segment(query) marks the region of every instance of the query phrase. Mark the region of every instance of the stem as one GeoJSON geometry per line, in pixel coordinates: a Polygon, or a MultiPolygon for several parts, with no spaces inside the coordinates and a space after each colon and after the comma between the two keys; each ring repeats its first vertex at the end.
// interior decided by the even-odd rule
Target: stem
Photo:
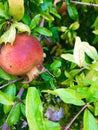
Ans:
{"type": "MultiPolygon", "coordinates": [[[[40,27],[43,27],[44,25],[45,19],[43,17],[40,24],[40,27]]],[[[41,40],[41,35],[42,37],[41,33],[39,36],[39,40],[41,40]]]]}
{"type": "Polygon", "coordinates": [[[83,111],[88,107],[89,103],[86,103],[75,116],[68,124],[64,129],[65,130],[69,130],[69,129],[72,124],[83,111]]]}
{"type": "Polygon", "coordinates": [[[98,4],[94,4],[85,2],[80,2],[71,0],[70,2],[74,4],[84,5],[91,6],[98,7],[98,4]]]}
{"type": "Polygon", "coordinates": [[[1,86],[0,85],[0,89],[1,89],[9,85],[16,83],[16,82],[21,80],[23,78],[20,78],[10,81],[7,83],[1,86]]]}

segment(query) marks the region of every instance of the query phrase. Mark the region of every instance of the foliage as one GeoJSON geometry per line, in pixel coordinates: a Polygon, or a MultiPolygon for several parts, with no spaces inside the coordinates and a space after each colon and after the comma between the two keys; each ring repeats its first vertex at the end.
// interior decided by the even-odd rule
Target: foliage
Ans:
{"type": "Polygon", "coordinates": [[[75,130],[83,129],[84,130],[97,130],[98,128],[97,120],[98,112],[98,44],[98,6],[88,6],[90,2],[97,5],[98,1],[96,0],[78,0],[78,2],[83,2],[84,5],[74,4],[71,0],[59,1],[54,4],[54,0],[18,0],[18,3],[14,0],[0,0],[0,41],[1,47],[9,41],[13,46],[13,42],[17,33],[27,33],[37,38],[41,43],[43,47],[44,53],[44,67],[46,68],[46,72],[43,73],[29,84],[23,84],[24,77],[10,75],[0,68],[0,123],[1,129],[19,129],[42,130],[58,130],[62,129],[66,130],[70,129],[75,130]],[[59,10],[62,6],[63,2],[66,2],[66,6],[64,8],[65,13],[63,14],[59,10]],[[86,6],[84,2],[89,2],[86,6]]]}

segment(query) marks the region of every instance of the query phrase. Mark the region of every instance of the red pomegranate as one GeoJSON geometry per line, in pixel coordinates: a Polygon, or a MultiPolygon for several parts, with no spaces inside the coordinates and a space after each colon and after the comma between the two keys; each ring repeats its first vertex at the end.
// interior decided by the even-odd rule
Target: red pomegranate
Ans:
{"type": "Polygon", "coordinates": [[[2,46],[1,50],[0,51],[0,64],[1,68],[2,68],[8,73],[14,75],[27,75],[29,79],[30,82],[34,77],[34,76],[39,74],[39,70],[38,70],[40,65],[43,61],[43,50],[41,45],[39,41],[35,38],[34,37],[27,34],[17,34],[14,42],[12,46],[10,43],[8,43],[2,46]]]}

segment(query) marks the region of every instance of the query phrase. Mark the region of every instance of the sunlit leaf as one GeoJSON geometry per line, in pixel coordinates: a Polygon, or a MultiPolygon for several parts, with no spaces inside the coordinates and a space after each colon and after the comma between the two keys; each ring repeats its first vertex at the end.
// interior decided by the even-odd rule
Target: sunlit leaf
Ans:
{"type": "Polygon", "coordinates": [[[16,34],[16,30],[14,26],[12,24],[11,26],[8,30],[8,31],[5,32],[0,38],[0,45],[1,43],[5,43],[5,44],[9,42],[9,43],[13,44],[13,43],[15,39],[16,34]]]}
{"type": "Polygon", "coordinates": [[[9,126],[13,125],[19,120],[20,112],[20,104],[16,104],[18,105],[14,106],[14,109],[13,107],[8,117],[8,124],[9,126]]]}
{"type": "Polygon", "coordinates": [[[76,39],[74,49],[74,59],[76,64],[81,67],[83,64],[85,60],[85,56],[83,48],[82,50],[81,39],[78,37],[76,37],[76,39]]]}
{"type": "Polygon", "coordinates": [[[88,44],[90,43],[87,42],[82,42],[82,48],[85,53],[91,58],[95,60],[98,60],[98,54],[96,49],[94,49],[96,48],[88,44]]]}
{"type": "Polygon", "coordinates": [[[42,111],[43,111],[42,105],[39,94],[38,93],[37,89],[33,87],[34,88],[29,88],[27,93],[26,100],[26,115],[28,123],[30,130],[44,130],[43,121],[42,111]]]}
{"type": "Polygon", "coordinates": [[[64,31],[68,28],[65,26],[61,26],[60,28],[59,26],[59,31],[64,32],[66,32],[64,31]]]}
{"type": "Polygon", "coordinates": [[[85,78],[87,80],[95,81],[98,80],[98,72],[94,70],[90,70],[87,74],[85,78]]]}
{"type": "Polygon", "coordinates": [[[77,30],[79,27],[79,22],[75,21],[77,22],[72,23],[69,28],[72,30],[77,30]]]}
{"type": "Polygon", "coordinates": [[[2,104],[9,105],[13,105],[13,101],[4,93],[1,91],[0,92],[0,103],[2,104]]]}
{"type": "Polygon", "coordinates": [[[51,37],[52,36],[52,32],[46,28],[44,27],[37,27],[36,26],[35,31],[43,35],[51,37]]]}
{"type": "MultiPolygon", "coordinates": [[[[94,91],[96,92],[92,92],[88,93],[87,97],[88,95],[87,100],[87,101],[91,103],[92,102],[97,102],[98,100],[98,90],[94,91]]],[[[93,90],[92,89],[92,91],[93,91],[93,90]]]]}
{"type": "Polygon", "coordinates": [[[76,91],[72,89],[65,89],[61,88],[59,89],[55,89],[54,91],[50,90],[45,90],[42,92],[48,92],[52,94],[60,97],[65,103],[72,104],[79,106],[81,106],[85,104],[81,99],[79,99],[81,98],[76,95],[76,91]]]}
{"type": "Polygon", "coordinates": [[[62,54],[61,56],[62,58],[71,62],[74,62],[75,64],[74,56],[71,54],[70,54],[66,53],[68,54],[62,54]]]}
{"type": "Polygon", "coordinates": [[[58,18],[61,19],[61,17],[55,10],[51,9],[50,12],[52,14],[58,18]]]}
{"type": "Polygon", "coordinates": [[[14,25],[16,29],[17,29],[19,33],[28,32],[30,35],[30,29],[28,25],[24,24],[21,22],[15,22],[14,25]]]}
{"type": "Polygon", "coordinates": [[[94,103],[95,107],[95,116],[98,116],[98,102],[96,102],[94,103]]]}
{"type": "Polygon", "coordinates": [[[56,92],[65,103],[68,103],[81,106],[82,105],[84,105],[84,103],[76,94],[74,90],[70,89],[57,89],[53,91],[56,92]]]}
{"type": "Polygon", "coordinates": [[[34,2],[39,5],[41,3],[43,3],[43,0],[31,0],[29,1],[34,2]]]}
{"type": "Polygon", "coordinates": [[[24,14],[24,0],[17,0],[19,1],[15,0],[8,0],[9,5],[10,13],[13,17],[14,19],[18,21],[21,20],[24,14]]]}
{"type": "Polygon", "coordinates": [[[41,16],[43,16],[46,20],[53,21],[54,19],[54,17],[48,13],[46,12],[41,12],[41,16]]]}
{"type": "Polygon", "coordinates": [[[94,70],[98,72],[98,61],[93,62],[90,66],[91,68],[91,71],[94,70]]]}
{"type": "Polygon", "coordinates": [[[96,120],[90,111],[86,109],[84,112],[83,121],[84,126],[83,124],[84,127],[83,130],[97,130],[98,128],[97,121],[96,120]]]}
{"type": "Polygon", "coordinates": [[[98,30],[94,30],[93,33],[97,35],[98,35],[98,30]]]}

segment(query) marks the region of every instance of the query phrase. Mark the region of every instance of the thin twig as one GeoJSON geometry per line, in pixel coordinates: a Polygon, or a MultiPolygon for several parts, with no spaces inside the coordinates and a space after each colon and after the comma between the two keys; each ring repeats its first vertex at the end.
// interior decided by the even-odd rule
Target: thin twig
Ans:
{"type": "MultiPolygon", "coordinates": [[[[45,19],[43,17],[40,24],[40,27],[43,27],[44,25],[45,19]]],[[[42,35],[40,33],[39,38],[40,41],[42,36],[42,35]]]]}
{"type": "Polygon", "coordinates": [[[24,78],[17,78],[19,79],[12,80],[5,84],[1,86],[0,85],[0,89],[1,89],[11,84],[13,84],[17,82],[18,81],[22,80],[24,78]]]}
{"type": "Polygon", "coordinates": [[[74,4],[85,5],[89,6],[98,7],[98,4],[89,3],[85,2],[80,2],[71,0],[70,2],[74,4]]]}
{"type": "Polygon", "coordinates": [[[55,78],[55,77],[48,69],[44,68],[45,69],[45,73],[46,72],[51,76],[53,77],[51,78],[55,78]]]}
{"type": "Polygon", "coordinates": [[[86,103],[75,116],[68,124],[64,129],[65,130],[69,130],[69,129],[72,124],[83,111],[88,107],[89,103],[86,103]]]}

